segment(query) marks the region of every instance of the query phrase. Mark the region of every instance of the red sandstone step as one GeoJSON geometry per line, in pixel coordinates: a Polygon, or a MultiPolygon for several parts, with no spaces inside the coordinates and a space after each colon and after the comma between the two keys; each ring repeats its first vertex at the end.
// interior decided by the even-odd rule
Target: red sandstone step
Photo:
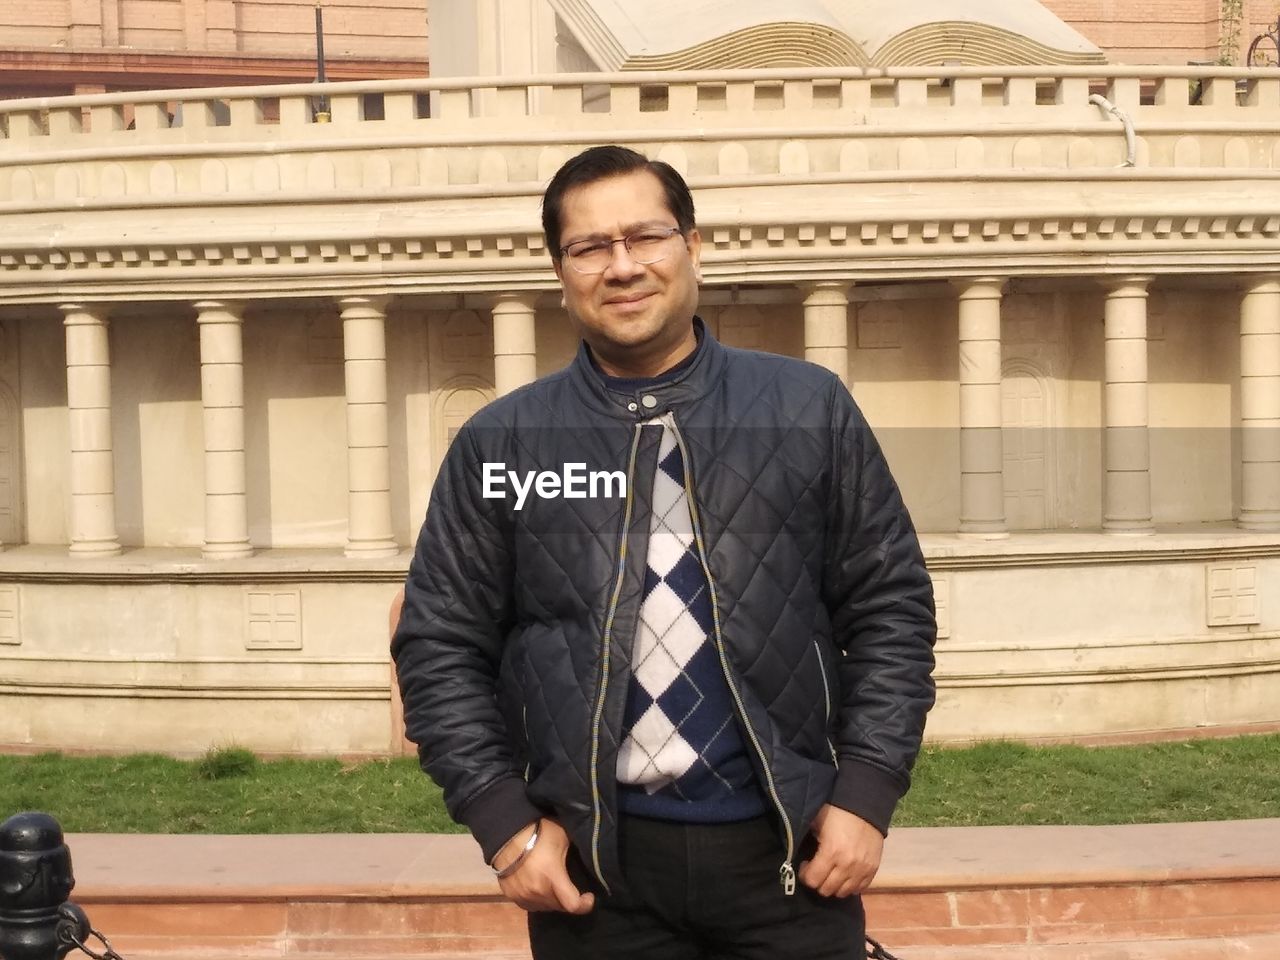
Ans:
{"type": "MultiPolygon", "coordinates": [[[[1249,957],[1280,959],[1280,819],[1241,822],[1117,827],[1047,827],[904,829],[893,832],[875,888],[866,898],[870,930],[905,960],[1221,960],[1249,957]]],[[[243,836],[231,837],[79,835],[69,838],[79,882],[75,898],[129,960],[296,957],[305,953],[328,960],[380,958],[525,957],[524,914],[503,900],[471,839],[457,836],[243,836]]]]}
{"type": "Polygon", "coordinates": [[[1217,938],[1210,940],[1158,940],[1139,942],[1120,942],[1101,944],[1073,944],[966,947],[914,947],[900,954],[900,960],[1277,960],[1280,956],[1280,933],[1266,935],[1217,938]]]}
{"type": "MultiPolygon", "coordinates": [[[[1132,942],[1126,943],[980,947],[914,947],[900,955],[900,960],[1249,960],[1273,960],[1280,957],[1280,934],[1243,938],[1235,937],[1209,940],[1132,942]]],[[[504,952],[433,954],[431,960],[530,960],[528,951],[504,952]]],[[[190,953],[157,955],[146,953],[146,960],[226,960],[226,954],[195,951],[190,953]]],[[[330,956],[328,960],[371,960],[370,955],[330,956]]],[[[402,954],[386,954],[377,960],[405,960],[402,954]]]]}

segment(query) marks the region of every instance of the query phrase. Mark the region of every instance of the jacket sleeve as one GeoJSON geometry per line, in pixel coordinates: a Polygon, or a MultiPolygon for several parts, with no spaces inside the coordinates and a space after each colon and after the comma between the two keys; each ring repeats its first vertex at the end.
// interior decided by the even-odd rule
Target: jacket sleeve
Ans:
{"type": "Polygon", "coordinates": [[[927,713],[935,699],[933,648],[936,626],[932,587],[914,527],[876,438],[846,389],[838,381],[833,385],[832,413],[833,484],[824,569],[824,596],[832,619],[840,694],[835,735],[839,764],[831,803],[861,816],[886,835],[896,805],[909,788],[911,771],[919,751],[927,713]]]}
{"type": "Polygon", "coordinates": [[[407,579],[401,617],[392,639],[392,651],[404,706],[406,735],[418,745],[421,767],[441,786],[449,814],[472,831],[489,862],[510,837],[541,814],[527,799],[523,777],[511,748],[498,700],[499,667],[504,643],[513,621],[513,560],[509,532],[495,500],[482,497],[482,463],[474,428],[468,423],[452,442],[434,486],[407,579]]]}

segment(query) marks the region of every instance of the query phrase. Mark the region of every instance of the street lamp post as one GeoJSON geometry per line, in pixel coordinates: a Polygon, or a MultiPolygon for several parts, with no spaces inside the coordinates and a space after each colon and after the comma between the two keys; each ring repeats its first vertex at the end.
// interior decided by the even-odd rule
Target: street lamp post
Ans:
{"type": "MultiPolygon", "coordinates": [[[[317,61],[317,83],[326,83],[324,44],[323,17],[321,5],[317,2],[315,8],[316,57],[317,61]]],[[[316,123],[328,123],[331,119],[331,115],[328,97],[322,94],[316,100],[314,118],[316,123]]]]}

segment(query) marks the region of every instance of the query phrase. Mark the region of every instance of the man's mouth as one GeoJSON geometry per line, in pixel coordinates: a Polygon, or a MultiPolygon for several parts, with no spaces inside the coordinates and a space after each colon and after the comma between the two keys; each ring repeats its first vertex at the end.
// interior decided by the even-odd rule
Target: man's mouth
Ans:
{"type": "Polygon", "coordinates": [[[655,294],[652,292],[643,292],[611,297],[605,301],[605,305],[624,305],[637,303],[647,299],[655,294]]]}

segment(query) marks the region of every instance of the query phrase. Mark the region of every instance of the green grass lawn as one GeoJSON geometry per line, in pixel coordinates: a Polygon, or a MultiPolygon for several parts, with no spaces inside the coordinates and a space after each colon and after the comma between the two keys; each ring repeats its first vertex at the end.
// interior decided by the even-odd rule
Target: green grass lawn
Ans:
{"type": "Polygon", "coordinates": [[[895,823],[914,826],[963,826],[1009,824],[1113,824],[1268,818],[1280,817],[1280,734],[1115,747],[1031,747],[1010,743],[989,743],[962,750],[936,749],[926,750],[916,767],[913,786],[900,808],[895,823]]]}
{"type": "MultiPolygon", "coordinates": [[[[330,832],[457,832],[444,811],[438,790],[423,776],[412,758],[347,764],[336,760],[259,760],[245,751],[222,750],[195,762],[150,755],[116,757],[0,756],[0,817],[22,810],[42,810],[55,815],[69,832],[271,833],[330,832]]],[[[906,826],[1135,823],[1280,817],[1280,735],[1121,747],[1033,747],[995,742],[965,749],[927,749],[920,759],[912,788],[894,822],[906,826]]]]}

